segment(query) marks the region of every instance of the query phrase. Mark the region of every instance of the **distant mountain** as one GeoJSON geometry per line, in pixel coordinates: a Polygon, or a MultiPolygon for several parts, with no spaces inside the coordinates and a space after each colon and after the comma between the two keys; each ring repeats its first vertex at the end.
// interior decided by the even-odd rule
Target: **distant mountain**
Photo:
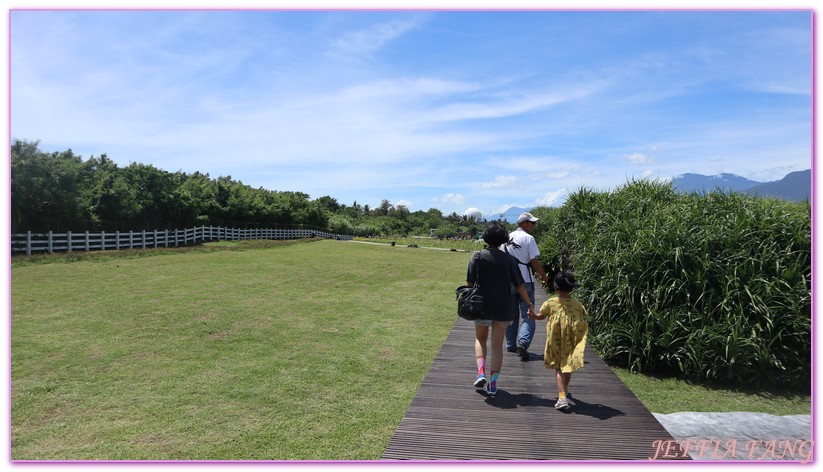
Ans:
{"type": "Polygon", "coordinates": [[[803,201],[811,199],[811,189],[812,179],[811,170],[791,172],[779,181],[769,182],[754,186],[744,191],[749,194],[764,197],[773,197],[796,201],[803,201]]]}
{"type": "Polygon", "coordinates": [[[739,192],[761,184],[761,182],[751,180],[732,174],[724,173],[712,176],[707,176],[699,174],[687,173],[673,178],[673,185],[675,190],[684,193],[696,192],[701,193],[710,192],[718,190],[739,192]]]}
{"type": "Polygon", "coordinates": [[[531,211],[531,209],[524,208],[513,206],[510,207],[502,213],[498,214],[489,214],[487,219],[491,220],[500,218],[510,223],[516,223],[518,216],[524,212],[531,211]]]}
{"type": "Polygon", "coordinates": [[[673,179],[672,183],[675,190],[682,193],[696,192],[701,193],[711,192],[720,190],[726,192],[730,191],[746,193],[763,197],[772,197],[795,201],[802,201],[811,198],[811,170],[790,173],[780,180],[769,182],[758,182],[732,174],[723,173],[718,175],[710,176],[689,173],[678,176],[673,179]]]}
{"type": "MultiPolygon", "coordinates": [[[[811,198],[811,190],[812,180],[811,169],[789,173],[781,180],[769,182],[761,182],[748,179],[734,174],[724,173],[712,176],[690,173],[679,175],[672,180],[673,188],[679,193],[689,193],[693,192],[706,193],[721,190],[725,192],[734,191],[764,197],[780,198],[793,201],[803,201],[811,198]]],[[[531,208],[512,206],[501,213],[489,213],[486,217],[488,221],[502,219],[509,223],[516,223],[518,216],[524,212],[531,211],[531,208]]]]}

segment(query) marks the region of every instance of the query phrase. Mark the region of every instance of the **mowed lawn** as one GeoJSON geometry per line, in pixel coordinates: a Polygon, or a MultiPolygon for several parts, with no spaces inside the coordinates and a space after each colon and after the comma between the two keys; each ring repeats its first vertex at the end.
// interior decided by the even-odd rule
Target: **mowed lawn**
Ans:
{"type": "Polygon", "coordinates": [[[453,289],[465,279],[466,253],[330,241],[262,249],[232,250],[16,266],[11,271],[12,460],[368,460],[380,457],[455,320],[453,289]]]}

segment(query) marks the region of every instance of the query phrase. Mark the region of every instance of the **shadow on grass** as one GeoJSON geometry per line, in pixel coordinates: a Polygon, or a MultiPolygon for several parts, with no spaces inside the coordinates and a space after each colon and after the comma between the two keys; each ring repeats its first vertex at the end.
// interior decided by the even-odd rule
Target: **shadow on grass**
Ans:
{"type": "Polygon", "coordinates": [[[630,373],[624,368],[612,367],[616,374],[649,410],[660,413],[671,413],[679,411],[703,411],[707,412],[744,411],[764,413],[776,415],[786,415],[809,414],[811,410],[811,397],[806,388],[787,388],[780,390],[774,388],[733,385],[721,382],[697,381],[693,379],[685,379],[672,375],[630,373]],[[711,402],[706,402],[699,399],[711,398],[711,402]]]}
{"type": "Polygon", "coordinates": [[[796,386],[765,386],[761,387],[751,386],[739,386],[729,382],[715,381],[700,381],[693,379],[681,378],[673,374],[647,373],[632,375],[642,375],[647,378],[655,381],[666,382],[664,381],[680,382],[691,387],[703,388],[711,392],[727,392],[760,397],[766,399],[781,399],[788,400],[807,397],[811,396],[811,383],[807,389],[796,386]]]}

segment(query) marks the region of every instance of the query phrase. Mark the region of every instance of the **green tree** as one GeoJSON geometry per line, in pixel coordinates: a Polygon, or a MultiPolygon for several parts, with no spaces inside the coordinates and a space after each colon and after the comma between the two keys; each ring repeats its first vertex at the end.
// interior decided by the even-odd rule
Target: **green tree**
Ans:
{"type": "Polygon", "coordinates": [[[87,221],[79,203],[84,175],[82,157],[74,155],[71,149],[63,152],[46,153],[39,150],[39,141],[34,142],[15,140],[11,148],[11,220],[13,232],[31,230],[36,232],[69,230],[73,227],[84,227],[87,221]]]}
{"type": "Polygon", "coordinates": [[[336,213],[340,212],[342,208],[340,204],[339,204],[337,200],[329,196],[324,196],[315,200],[319,205],[327,210],[331,213],[336,213]]]}

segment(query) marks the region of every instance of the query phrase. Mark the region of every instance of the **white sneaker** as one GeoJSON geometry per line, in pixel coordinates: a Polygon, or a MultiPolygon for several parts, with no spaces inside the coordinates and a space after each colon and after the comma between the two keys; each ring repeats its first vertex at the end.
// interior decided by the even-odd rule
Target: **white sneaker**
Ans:
{"type": "Polygon", "coordinates": [[[559,399],[558,400],[555,405],[556,410],[565,410],[569,409],[571,405],[569,403],[568,399],[564,397],[559,399]]]}

